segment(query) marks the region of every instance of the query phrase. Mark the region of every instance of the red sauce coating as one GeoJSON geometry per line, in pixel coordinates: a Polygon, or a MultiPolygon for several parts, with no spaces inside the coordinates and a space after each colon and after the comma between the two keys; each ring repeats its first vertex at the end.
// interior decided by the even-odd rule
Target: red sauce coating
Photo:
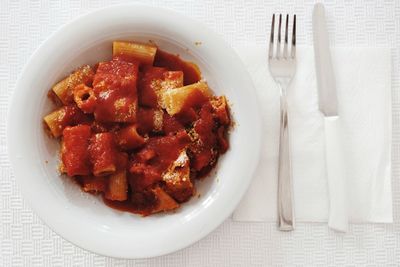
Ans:
{"type": "Polygon", "coordinates": [[[118,152],[116,158],[117,156],[117,170],[122,170],[127,168],[129,163],[129,155],[127,153],[123,152],[118,152]]]}
{"type": "Polygon", "coordinates": [[[184,85],[192,84],[200,81],[201,77],[201,73],[197,65],[191,62],[183,61],[180,57],[166,52],[158,49],[154,61],[154,66],[161,67],[165,68],[172,71],[182,71],[184,74],[184,85]]]}
{"type": "Polygon", "coordinates": [[[59,125],[61,125],[63,129],[68,126],[73,126],[81,124],[86,124],[90,122],[91,120],[89,116],[85,114],[75,105],[68,105],[70,106],[65,106],[63,107],[64,111],[64,116],[62,116],[59,120],[59,125]]]}
{"type": "Polygon", "coordinates": [[[212,111],[213,111],[212,107],[210,103],[205,103],[200,111],[200,118],[195,122],[193,130],[197,141],[191,144],[190,150],[193,156],[192,166],[196,171],[200,171],[208,165],[214,161],[216,156],[215,151],[217,139],[215,131],[215,124],[212,111]]]}
{"type": "MultiPolygon", "coordinates": [[[[63,144],[61,156],[67,175],[76,177],[85,192],[102,194],[105,204],[115,209],[139,214],[146,216],[156,212],[176,209],[180,203],[188,200],[195,193],[194,178],[204,177],[215,165],[220,154],[226,152],[229,147],[227,134],[230,123],[229,109],[225,97],[210,97],[195,91],[186,100],[179,114],[169,115],[160,101],[160,90],[167,90],[198,82],[202,77],[196,64],[183,61],[181,58],[158,49],[153,66],[143,65],[139,68],[139,64],[134,58],[114,57],[111,61],[98,63],[94,68],[93,88],[84,85],[76,86],[76,104],[61,107],[63,111],[57,122],[59,127],[63,132],[63,144]],[[178,157],[187,154],[185,165],[176,165],[178,157]],[[168,176],[177,174],[182,176],[168,176]]],[[[50,98],[58,97],[51,93],[50,98]]]]}
{"type": "Polygon", "coordinates": [[[133,160],[130,170],[131,174],[132,174],[131,179],[132,190],[137,191],[142,190],[157,181],[161,180],[161,175],[178,157],[182,150],[186,148],[190,143],[190,137],[185,131],[181,131],[175,134],[162,137],[157,137],[151,138],[141,151],[139,151],[133,160]]]}
{"type": "Polygon", "coordinates": [[[191,124],[198,119],[199,115],[197,111],[202,107],[202,105],[209,102],[209,99],[201,93],[197,91],[196,91],[190,95],[186,100],[182,109],[181,112],[176,115],[176,118],[185,125],[191,124]]]}
{"type": "Polygon", "coordinates": [[[146,67],[143,72],[143,76],[139,83],[139,91],[138,89],[139,97],[139,101],[140,105],[149,107],[153,108],[157,108],[158,102],[156,91],[159,89],[161,81],[163,80],[163,74],[167,71],[165,68],[153,67],[146,67]]]}
{"type": "Polygon", "coordinates": [[[219,146],[219,152],[223,154],[224,153],[229,149],[229,143],[227,139],[227,131],[226,127],[220,126],[217,131],[217,138],[219,146]]]}
{"type": "Polygon", "coordinates": [[[177,118],[166,113],[164,113],[163,116],[163,131],[166,135],[174,133],[185,129],[184,126],[177,118]]]}
{"type": "Polygon", "coordinates": [[[96,98],[92,89],[84,84],[80,84],[74,88],[74,92],[73,93],[75,102],[81,110],[85,113],[93,113],[94,110],[96,105],[96,98]]]}
{"type": "Polygon", "coordinates": [[[112,133],[106,132],[108,133],[99,133],[94,135],[90,140],[90,144],[88,149],[90,157],[91,162],[93,165],[93,174],[96,176],[103,176],[107,175],[116,171],[117,167],[117,152],[116,147],[114,142],[114,138],[112,133]]]}
{"type": "Polygon", "coordinates": [[[115,139],[118,146],[123,150],[128,150],[137,148],[141,146],[145,143],[145,139],[137,132],[137,126],[135,125],[128,125],[115,133],[115,139]]]}
{"type": "Polygon", "coordinates": [[[154,128],[155,127],[154,122],[154,109],[148,108],[140,108],[138,112],[138,132],[142,135],[144,135],[150,133],[154,128]]]}
{"type": "Polygon", "coordinates": [[[89,175],[91,170],[88,151],[89,141],[91,134],[90,126],[86,125],[79,125],[72,127],[66,127],[63,132],[63,148],[61,154],[62,160],[68,176],[81,175],[89,175]]]}
{"type": "Polygon", "coordinates": [[[105,191],[107,187],[107,177],[98,177],[90,175],[86,175],[88,176],[81,176],[77,177],[77,178],[78,183],[82,186],[82,189],[86,192],[94,193],[98,193],[105,192],[105,191]]]}
{"type": "Polygon", "coordinates": [[[94,77],[93,86],[96,98],[96,107],[94,112],[96,120],[104,122],[135,122],[136,118],[137,104],[137,95],[136,86],[138,74],[138,63],[127,62],[117,59],[113,59],[111,62],[100,62],[94,77]]]}
{"type": "Polygon", "coordinates": [[[112,132],[116,131],[120,129],[120,125],[117,123],[107,123],[95,121],[94,120],[91,124],[91,129],[93,133],[99,133],[112,132]]]}
{"type": "Polygon", "coordinates": [[[112,208],[117,210],[139,214],[143,216],[147,216],[152,213],[152,209],[156,204],[157,200],[154,194],[150,191],[145,191],[141,192],[130,193],[127,201],[114,201],[107,199],[103,196],[103,200],[106,205],[112,208]]]}

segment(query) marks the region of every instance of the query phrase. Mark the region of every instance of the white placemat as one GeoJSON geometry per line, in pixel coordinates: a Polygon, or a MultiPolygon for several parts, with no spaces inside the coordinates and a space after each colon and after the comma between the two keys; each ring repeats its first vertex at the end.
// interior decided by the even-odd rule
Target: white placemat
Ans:
{"type": "MultiPolygon", "coordinates": [[[[171,266],[269,266],[273,265],[304,266],[341,266],[345,265],[372,266],[397,266],[400,260],[400,97],[400,1],[363,1],[327,1],[326,6],[329,31],[333,33],[330,37],[334,45],[349,46],[391,46],[392,53],[393,144],[392,148],[393,168],[393,191],[394,225],[352,225],[347,235],[336,235],[323,224],[298,224],[295,232],[287,233],[278,232],[274,223],[239,223],[228,220],[219,228],[203,240],[186,249],[167,256],[146,260],[131,261],[108,258],[85,251],[64,240],[48,228],[31,210],[23,200],[11,172],[6,150],[6,122],[7,106],[17,78],[28,58],[41,42],[63,24],[81,14],[106,5],[133,1],[102,0],[98,1],[23,1],[5,0],[0,2],[0,214],[0,266],[171,266]]],[[[262,1],[204,1],[154,0],[146,3],[172,8],[201,21],[219,33],[233,46],[251,42],[258,44],[265,44],[269,30],[271,12],[296,12],[298,21],[298,44],[312,44],[311,25],[311,14],[314,0],[304,1],[299,0],[285,1],[278,0],[262,1]]]]}

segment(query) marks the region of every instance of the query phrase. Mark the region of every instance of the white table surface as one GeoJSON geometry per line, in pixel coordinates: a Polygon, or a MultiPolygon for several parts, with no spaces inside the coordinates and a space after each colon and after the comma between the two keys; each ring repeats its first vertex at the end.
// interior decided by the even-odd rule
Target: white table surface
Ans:
{"type": "MultiPolygon", "coordinates": [[[[344,266],[398,266],[400,262],[400,69],[400,1],[393,0],[381,1],[325,1],[328,17],[335,17],[335,22],[328,25],[332,42],[339,46],[390,46],[392,50],[393,143],[392,147],[393,165],[393,195],[395,224],[389,225],[352,225],[347,235],[339,235],[330,231],[325,224],[298,224],[296,231],[289,233],[283,233],[276,230],[276,225],[269,223],[243,223],[233,222],[229,219],[206,238],[188,248],[170,255],[152,259],[131,261],[108,258],[85,251],[66,241],[51,230],[33,213],[28,204],[23,199],[13,176],[8,159],[6,143],[6,129],[7,107],[14,88],[16,80],[32,52],[51,34],[60,26],[79,15],[104,6],[129,1],[29,1],[1,0],[0,5],[0,204],[0,266],[206,266],[268,266],[272,265],[303,266],[344,266]]],[[[264,44],[267,39],[272,12],[296,12],[298,21],[298,44],[312,44],[311,15],[314,1],[286,1],[280,0],[258,1],[180,1],[176,0],[162,1],[153,0],[146,4],[168,7],[198,19],[220,34],[233,46],[249,42],[264,44]]]]}

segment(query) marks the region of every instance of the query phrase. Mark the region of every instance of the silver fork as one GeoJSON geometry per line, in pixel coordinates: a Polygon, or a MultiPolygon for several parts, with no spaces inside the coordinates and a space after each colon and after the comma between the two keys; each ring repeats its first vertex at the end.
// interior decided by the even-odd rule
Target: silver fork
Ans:
{"type": "Polygon", "coordinates": [[[290,231],[294,229],[293,189],[292,180],[292,176],[288,124],[287,101],[287,90],[296,71],[296,14],[293,18],[293,24],[291,46],[289,53],[288,40],[288,33],[289,15],[286,15],[285,35],[284,38],[283,51],[282,53],[281,37],[282,14],[279,15],[278,34],[277,43],[274,39],[275,13],[272,18],[268,60],[269,62],[269,70],[280,90],[281,117],[280,122],[280,134],[279,157],[278,184],[278,226],[281,231],[290,231]]]}

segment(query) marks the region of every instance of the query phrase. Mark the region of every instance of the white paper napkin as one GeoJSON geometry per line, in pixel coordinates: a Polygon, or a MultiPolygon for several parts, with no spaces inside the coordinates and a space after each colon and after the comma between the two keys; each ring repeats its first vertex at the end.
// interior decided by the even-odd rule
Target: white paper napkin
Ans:
{"type": "MultiPolygon", "coordinates": [[[[392,130],[391,111],[391,60],[389,48],[337,48],[332,51],[333,64],[337,82],[339,109],[341,115],[347,179],[349,193],[348,198],[349,218],[350,222],[372,222],[389,223],[393,222],[392,211],[391,178],[391,134],[392,130]]],[[[296,221],[321,222],[327,221],[329,208],[327,182],[325,171],[324,130],[323,118],[318,109],[317,93],[313,51],[312,47],[304,47],[297,50],[297,71],[289,90],[289,129],[292,143],[291,147],[295,210],[296,221]]],[[[233,215],[233,220],[244,221],[275,221],[277,212],[277,179],[279,132],[279,91],[269,72],[267,64],[267,47],[251,45],[237,47],[237,51],[247,67],[254,81],[262,111],[263,121],[263,134],[262,155],[250,188],[233,215]]]]}

